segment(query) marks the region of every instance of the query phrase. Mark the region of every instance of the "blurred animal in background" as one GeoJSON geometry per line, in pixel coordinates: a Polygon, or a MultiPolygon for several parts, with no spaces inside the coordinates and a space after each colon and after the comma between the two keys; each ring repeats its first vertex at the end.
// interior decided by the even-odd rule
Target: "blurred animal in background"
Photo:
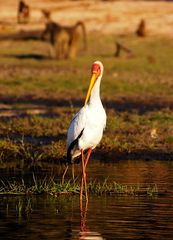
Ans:
{"type": "Polygon", "coordinates": [[[51,11],[46,9],[42,9],[41,12],[42,12],[43,20],[46,24],[47,23],[51,21],[51,11]]]}
{"type": "Polygon", "coordinates": [[[69,57],[69,53],[70,49],[69,44],[69,37],[68,32],[63,29],[61,29],[56,33],[55,38],[52,42],[53,48],[51,46],[51,52],[52,50],[51,54],[53,58],[54,57],[58,59],[65,59],[69,57]]]}
{"type": "Polygon", "coordinates": [[[28,23],[30,15],[30,9],[29,5],[28,5],[22,0],[20,0],[18,4],[18,8],[17,19],[18,23],[28,23]]]}
{"type": "Polygon", "coordinates": [[[115,52],[114,57],[120,57],[122,54],[122,52],[126,53],[126,56],[130,58],[130,57],[134,57],[135,56],[133,52],[131,51],[133,50],[131,50],[118,42],[115,42],[115,46],[116,48],[115,52]]]}
{"type": "Polygon", "coordinates": [[[136,32],[137,36],[141,37],[145,37],[147,35],[146,30],[146,23],[144,19],[141,19],[141,20],[137,28],[136,32]]]}
{"type": "Polygon", "coordinates": [[[42,40],[47,40],[51,45],[51,55],[52,57],[56,57],[57,59],[68,58],[75,58],[79,49],[80,41],[80,40],[83,36],[83,50],[87,50],[87,42],[86,29],[85,25],[82,21],[78,21],[75,25],[71,26],[63,26],[51,20],[46,23],[46,24],[45,28],[42,34],[42,40]]]}

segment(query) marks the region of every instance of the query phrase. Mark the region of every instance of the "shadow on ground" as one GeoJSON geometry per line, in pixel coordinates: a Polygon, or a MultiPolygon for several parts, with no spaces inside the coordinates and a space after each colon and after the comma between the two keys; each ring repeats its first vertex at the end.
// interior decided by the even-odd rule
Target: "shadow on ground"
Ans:
{"type": "Polygon", "coordinates": [[[130,152],[123,151],[119,152],[117,149],[109,151],[105,150],[97,150],[97,152],[93,154],[94,158],[95,158],[100,160],[104,162],[111,162],[109,163],[115,162],[118,160],[173,160],[173,151],[164,150],[152,149],[141,149],[130,152]]]}
{"type": "Polygon", "coordinates": [[[17,54],[13,55],[4,55],[4,57],[14,58],[21,59],[21,60],[24,59],[28,59],[43,60],[50,59],[50,57],[40,54],[17,54]]]}
{"type": "MultiPolygon", "coordinates": [[[[118,97],[115,97],[115,99],[111,99],[107,100],[107,99],[103,100],[103,105],[104,105],[106,109],[112,109],[116,111],[117,112],[121,112],[125,111],[132,112],[136,111],[139,114],[144,114],[148,112],[155,111],[159,111],[163,109],[168,109],[173,110],[173,98],[168,98],[155,96],[147,97],[139,97],[141,96],[129,97],[122,96],[118,97]]],[[[62,93],[61,96],[56,97],[49,99],[51,98],[41,97],[37,98],[36,96],[28,95],[23,96],[19,97],[13,96],[5,97],[7,96],[1,96],[0,98],[0,102],[4,104],[9,104],[12,106],[16,104],[24,104],[47,107],[70,107],[71,105],[79,108],[83,106],[83,103],[84,99],[77,99],[76,97],[68,98],[66,93],[63,97],[62,93]]],[[[0,107],[0,111],[2,110],[0,107]]]]}

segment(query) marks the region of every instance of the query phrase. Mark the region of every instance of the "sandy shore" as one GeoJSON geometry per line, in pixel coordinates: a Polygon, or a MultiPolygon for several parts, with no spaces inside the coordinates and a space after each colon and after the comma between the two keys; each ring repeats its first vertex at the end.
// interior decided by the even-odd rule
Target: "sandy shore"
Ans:
{"type": "Polygon", "coordinates": [[[18,25],[16,22],[18,0],[7,0],[5,1],[0,1],[1,16],[0,14],[1,29],[3,29],[9,25],[16,29],[22,29],[44,27],[42,16],[41,9],[46,9],[51,11],[52,15],[52,19],[62,24],[70,25],[79,20],[83,20],[85,23],[88,31],[100,31],[107,34],[111,33],[120,34],[129,33],[134,32],[141,18],[146,19],[147,30],[150,35],[161,34],[173,36],[173,2],[155,1],[115,1],[111,2],[93,1],[75,1],[35,0],[26,0],[27,4],[29,4],[31,9],[31,14],[30,23],[27,25],[18,25]]]}

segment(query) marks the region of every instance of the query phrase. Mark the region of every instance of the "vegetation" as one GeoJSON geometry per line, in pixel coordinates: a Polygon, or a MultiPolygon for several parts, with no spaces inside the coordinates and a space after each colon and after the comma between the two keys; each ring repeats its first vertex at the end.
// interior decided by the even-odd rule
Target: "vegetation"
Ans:
{"type": "MultiPolygon", "coordinates": [[[[35,194],[49,194],[54,196],[70,194],[79,194],[80,190],[80,186],[78,182],[70,180],[62,184],[60,181],[57,181],[53,178],[45,178],[41,180],[36,178],[33,174],[32,184],[25,183],[24,179],[21,179],[21,181],[2,181],[1,179],[0,195],[22,195],[29,196],[35,194]]],[[[88,190],[90,194],[101,195],[125,194],[130,195],[147,195],[152,196],[159,193],[156,185],[152,185],[144,186],[136,185],[128,184],[130,185],[121,184],[114,182],[108,182],[106,179],[103,183],[94,181],[90,181],[88,184],[88,190]]]]}
{"type": "Polygon", "coordinates": [[[80,53],[79,57],[74,60],[65,60],[59,61],[50,59],[48,53],[48,46],[44,43],[40,43],[32,41],[22,42],[1,42],[0,57],[0,94],[1,98],[0,115],[0,153],[1,168],[10,167],[13,161],[13,167],[28,168],[37,165],[41,162],[47,161],[63,162],[66,156],[66,135],[69,124],[76,111],[82,106],[89,82],[91,63],[98,59],[104,62],[105,70],[101,90],[101,95],[108,117],[106,130],[102,141],[96,151],[108,160],[113,156],[117,159],[171,159],[173,146],[172,131],[173,112],[172,114],[173,102],[172,79],[173,60],[173,52],[169,50],[173,48],[173,39],[157,37],[147,37],[143,40],[133,35],[126,36],[100,35],[96,33],[89,37],[89,48],[87,53],[80,53]],[[124,52],[120,58],[114,58],[115,39],[122,43],[133,51],[134,57],[127,57],[124,52]]]}

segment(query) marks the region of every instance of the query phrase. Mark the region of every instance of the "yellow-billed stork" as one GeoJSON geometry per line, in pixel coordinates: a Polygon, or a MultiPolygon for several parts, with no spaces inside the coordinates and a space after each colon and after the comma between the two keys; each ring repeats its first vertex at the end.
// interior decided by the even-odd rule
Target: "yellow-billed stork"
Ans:
{"type": "Polygon", "coordinates": [[[75,159],[76,158],[81,155],[82,161],[82,175],[80,189],[80,201],[82,201],[83,189],[83,183],[85,187],[85,195],[87,202],[88,200],[87,188],[86,181],[86,167],[91,153],[94,148],[98,145],[101,140],[103,135],[103,131],[106,126],[106,114],[101,101],[100,96],[100,85],[104,69],[103,64],[99,61],[95,61],[92,65],[91,72],[92,74],[90,83],[84,104],[84,105],[74,117],[71,122],[68,130],[67,137],[67,159],[68,163],[74,163],[75,159]],[[84,152],[88,151],[86,158],[84,152]]]}

